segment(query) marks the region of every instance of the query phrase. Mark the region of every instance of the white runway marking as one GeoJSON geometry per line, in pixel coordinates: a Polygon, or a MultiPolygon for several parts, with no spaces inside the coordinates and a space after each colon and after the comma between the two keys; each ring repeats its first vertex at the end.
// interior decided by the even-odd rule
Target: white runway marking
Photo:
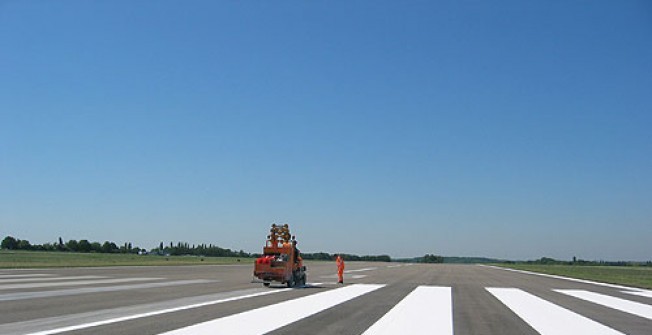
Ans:
{"type": "Polygon", "coordinates": [[[647,291],[622,291],[623,293],[640,296],[645,297],[652,298],[652,291],[647,291]]]}
{"type": "Polygon", "coordinates": [[[36,277],[44,277],[53,276],[55,275],[49,274],[19,274],[21,275],[0,274],[0,279],[9,278],[17,278],[36,277]]]}
{"type": "Polygon", "coordinates": [[[196,284],[201,284],[218,282],[214,280],[200,280],[185,280],[164,282],[124,285],[112,286],[92,287],[55,290],[32,292],[21,292],[0,294],[0,301],[9,301],[53,297],[75,295],[94,293],[99,293],[121,291],[127,290],[146,289],[185,285],[196,284]]]}
{"type": "Polygon", "coordinates": [[[201,307],[249,298],[283,292],[292,289],[286,288],[287,289],[265,290],[260,292],[221,299],[188,305],[149,312],[142,313],[120,317],[112,318],[98,321],[52,329],[24,334],[27,335],[47,335],[56,334],[94,327],[148,317],[201,307]]]}
{"type": "Polygon", "coordinates": [[[652,306],[619,298],[614,297],[583,290],[555,290],[555,291],[587,301],[635,315],[652,320],[652,306]]]}
{"type": "Polygon", "coordinates": [[[372,268],[367,268],[351,270],[345,270],[344,273],[350,273],[359,272],[370,271],[377,270],[377,267],[370,267],[372,268]]]}
{"type": "Polygon", "coordinates": [[[580,334],[603,335],[624,335],[624,334],[569,310],[549,302],[519,289],[511,288],[486,288],[487,290],[539,333],[543,335],[575,335],[580,334]]]}
{"type": "Polygon", "coordinates": [[[635,291],[643,291],[642,289],[613,284],[599,282],[587,280],[548,274],[508,268],[497,266],[478,264],[478,266],[508,271],[525,274],[565,280],[570,281],[601,286],[619,289],[635,291]]]}
{"type": "Polygon", "coordinates": [[[428,334],[453,335],[452,298],[451,287],[419,286],[408,295],[379,320],[366,331],[363,335],[402,334],[428,334]]]}
{"type": "Polygon", "coordinates": [[[224,334],[255,335],[267,333],[342,303],[381,288],[385,285],[356,284],[354,285],[315,294],[287,301],[229,316],[164,333],[168,335],[209,335],[224,334]]]}
{"type": "Polygon", "coordinates": [[[4,279],[0,278],[0,284],[14,283],[37,282],[53,281],[74,280],[91,279],[95,279],[108,278],[105,276],[94,276],[91,275],[87,276],[80,276],[58,277],[50,277],[42,278],[44,277],[32,278],[18,278],[4,279]]]}
{"type": "Polygon", "coordinates": [[[88,280],[73,281],[59,282],[35,283],[12,284],[0,285],[0,290],[21,289],[41,288],[50,287],[72,286],[81,285],[108,284],[120,283],[138,281],[148,281],[159,280],[162,278],[120,278],[116,279],[110,279],[88,280]]]}

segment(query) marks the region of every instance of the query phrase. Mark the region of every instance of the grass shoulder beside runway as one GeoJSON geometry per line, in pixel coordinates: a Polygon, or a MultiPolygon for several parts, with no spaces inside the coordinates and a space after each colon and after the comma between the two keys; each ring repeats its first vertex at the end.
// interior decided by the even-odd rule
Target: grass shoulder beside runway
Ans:
{"type": "Polygon", "coordinates": [[[627,286],[652,289],[652,267],[640,266],[587,266],[565,265],[545,265],[523,264],[495,264],[495,265],[508,268],[561,276],[627,286]]]}
{"type": "Polygon", "coordinates": [[[81,253],[59,252],[17,251],[0,250],[0,268],[46,268],[69,267],[93,267],[116,266],[156,266],[199,265],[247,264],[253,264],[253,258],[211,257],[187,256],[169,256],[147,255],[123,254],[81,253]]]}

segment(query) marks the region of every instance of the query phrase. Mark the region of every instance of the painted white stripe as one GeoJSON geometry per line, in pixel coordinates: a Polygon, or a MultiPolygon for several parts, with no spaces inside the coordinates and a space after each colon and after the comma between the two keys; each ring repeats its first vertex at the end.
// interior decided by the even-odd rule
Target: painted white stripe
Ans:
{"type": "Polygon", "coordinates": [[[0,285],[0,290],[19,289],[44,288],[47,287],[75,286],[80,285],[109,284],[129,282],[138,281],[148,281],[159,280],[162,278],[120,278],[118,279],[111,279],[89,280],[74,281],[60,282],[36,283],[8,284],[4,285],[0,285]]]}
{"type": "Polygon", "coordinates": [[[345,270],[344,273],[350,273],[359,272],[370,271],[377,270],[377,267],[370,267],[372,268],[367,268],[351,270],[345,270]]]}
{"type": "Polygon", "coordinates": [[[200,303],[172,308],[120,317],[104,320],[65,327],[30,333],[24,335],[49,335],[89,328],[99,326],[121,322],[142,318],[148,317],[201,307],[239,300],[260,296],[283,292],[292,289],[287,288],[283,289],[267,290],[255,293],[238,296],[200,303]]]}
{"type": "Polygon", "coordinates": [[[621,291],[624,293],[645,297],[652,298],[652,291],[647,290],[645,291],[621,291]]]}
{"type": "Polygon", "coordinates": [[[357,284],[307,296],[271,305],[229,316],[164,333],[166,335],[209,335],[224,334],[255,335],[267,333],[342,303],[380,288],[385,285],[357,284]]]}
{"type": "Polygon", "coordinates": [[[419,286],[408,295],[378,321],[365,331],[363,335],[378,335],[413,334],[417,335],[424,334],[453,335],[452,300],[451,287],[419,286]]]}
{"type": "Polygon", "coordinates": [[[603,335],[624,335],[624,334],[592,320],[559,306],[516,288],[486,288],[487,290],[522,319],[538,332],[543,335],[575,335],[580,334],[603,335]]]}
{"type": "Polygon", "coordinates": [[[42,277],[53,276],[53,274],[26,274],[14,275],[4,274],[0,274],[0,279],[9,278],[17,278],[36,277],[42,277]]]}
{"type": "Polygon", "coordinates": [[[620,285],[599,282],[587,280],[548,274],[508,268],[488,265],[478,264],[479,266],[513,272],[525,274],[564,280],[582,283],[595,285],[625,290],[638,291],[642,291],[642,289],[620,285]]]}
{"type": "Polygon", "coordinates": [[[217,282],[219,281],[209,280],[197,279],[199,280],[185,280],[165,282],[146,283],[111,286],[90,287],[43,291],[29,292],[19,292],[0,294],[0,301],[10,301],[31,299],[63,296],[78,295],[92,293],[100,293],[122,291],[128,290],[145,289],[196,284],[203,284],[217,282]]]}
{"type": "Polygon", "coordinates": [[[387,266],[387,268],[394,268],[401,267],[404,265],[389,265],[391,266],[387,266]]]}
{"type": "Polygon", "coordinates": [[[555,291],[587,301],[635,315],[652,320],[652,306],[645,304],[614,297],[584,290],[555,290],[555,291]]]}
{"type": "Polygon", "coordinates": [[[90,275],[88,276],[80,276],[58,277],[36,278],[18,278],[4,279],[0,279],[0,284],[15,283],[36,282],[55,281],[74,280],[91,279],[95,279],[108,278],[105,276],[94,276],[90,275]]]}

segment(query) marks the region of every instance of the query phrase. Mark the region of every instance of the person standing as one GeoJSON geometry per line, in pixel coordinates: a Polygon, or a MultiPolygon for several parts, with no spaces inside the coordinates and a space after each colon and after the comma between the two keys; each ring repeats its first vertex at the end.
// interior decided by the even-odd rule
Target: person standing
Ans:
{"type": "Polygon", "coordinates": [[[337,255],[336,260],[338,275],[338,282],[339,284],[343,284],[343,275],[345,267],[345,265],[344,261],[340,255],[337,255]]]}

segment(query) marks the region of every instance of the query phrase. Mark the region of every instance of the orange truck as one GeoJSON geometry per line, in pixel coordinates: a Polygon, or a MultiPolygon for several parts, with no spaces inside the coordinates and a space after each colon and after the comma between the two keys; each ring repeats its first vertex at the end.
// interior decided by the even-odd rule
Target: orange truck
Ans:
{"type": "Polygon", "coordinates": [[[295,237],[291,235],[287,224],[280,226],[281,225],[272,224],[263,252],[262,256],[256,259],[254,267],[254,276],[263,281],[264,286],[269,287],[272,281],[279,282],[286,285],[289,288],[299,285],[303,287],[306,283],[306,268],[302,262],[295,237]]]}

